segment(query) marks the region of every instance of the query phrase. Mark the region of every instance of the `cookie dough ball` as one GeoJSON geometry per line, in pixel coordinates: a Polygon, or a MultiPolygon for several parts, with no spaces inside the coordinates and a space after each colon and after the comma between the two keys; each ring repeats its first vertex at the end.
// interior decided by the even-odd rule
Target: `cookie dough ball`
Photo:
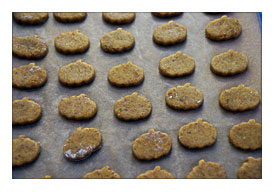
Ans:
{"type": "Polygon", "coordinates": [[[13,17],[15,20],[17,22],[21,24],[31,24],[29,25],[36,24],[41,24],[45,22],[48,18],[48,13],[46,12],[15,12],[14,14],[13,12],[13,17]]]}
{"type": "Polygon", "coordinates": [[[262,179],[262,158],[257,158],[257,159],[252,157],[248,157],[246,160],[238,170],[237,175],[238,178],[241,179],[262,179]]]}
{"type": "Polygon", "coordinates": [[[98,169],[91,172],[87,173],[83,176],[83,179],[120,179],[120,175],[114,171],[110,169],[109,165],[102,168],[103,169],[98,169]]]}
{"type": "Polygon", "coordinates": [[[106,13],[102,13],[102,17],[104,20],[105,21],[112,24],[124,24],[133,22],[135,18],[135,12],[104,12],[106,13]]]}
{"type": "Polygon", "coordinates": [[[161,169],[161,167],[160,166],[156,166],[153,170],[149,170],[144,173],[141,173],[138,177],[137,175],[137,179],[173,179],[175,178],[172,173],[169,172],[165,170],[161,169]]]}
{"type": "Polygon", "coordinates": [[[67,23],[78,22],[82,21],[86,18],[87,14],[86,12],[54,12],[53,14],[55,19],[60,22],[67,23]]]}
{"type": "Polygon", "coordinates": [[[132,148],[133,153],[135,157],[141,160],[148,160],[157,159],[169,153],[172,147],[172,144],[171,139],[168,135],[168,134],[158,131],[154,129],[150,129],[147,133],[143,134],[134,141],[132,148]]]}
{"type": "Polygon", "coordinates": [[[179,12],[152,12],[153,15],[157,17],[164,18],[168,18],[177,16],[183,13],[179,12]]]}

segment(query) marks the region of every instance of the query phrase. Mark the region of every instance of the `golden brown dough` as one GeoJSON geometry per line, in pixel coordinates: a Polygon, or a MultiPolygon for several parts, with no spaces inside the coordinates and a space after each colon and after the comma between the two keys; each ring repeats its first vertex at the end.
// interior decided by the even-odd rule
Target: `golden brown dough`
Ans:
{"type": "Polygon", "coordinates": [[[78,22],[82,21],[86,18],[87,14],[86,12],[54,12],[53,14],[55,19],[61,22],[68,23],[74,22],[78,22]]]}
{"type": "Polygon", "coordinates": [[[135,14],[136,16],[135,12],[106,12],[102,13],[102,16],[105,21],[109,23],[116,24],[122,24],[131,23],[135,18],[135,14]]]}
{"type": "Polygon", "coordinates": [[[246,160],[238,170],[237,175],[238,178],[241,179],[262,179],[262,158],[257,158],[257,159],[252,157],[248,157],[246,160]]]}
{"type": "Polygon", "coordinates": [[[175,178],[172,173],[169,172],[165,170],[161,169],[161,167],[160,166],[156,166],[153,170],[149,170],[144,173],[142,173],[136,177],[138,178],[136,179],[173,179],[175,178]]]}
{"type": "Polygon", "coordinates": [[[98,169],[91,172],[87,173],[83,176],[83,179],[120,179],[120,175],[114,171],[110,169],[109,165],[102,168],[103,169],[98,169]]]}
{"type": "Polygon", "coordinates": [[[183,13],[179,12],[152,12],[153,15],[161,18],[167,18],[177,16],[183,13]]]}
{"type": "Polygon", "coordinates": [[[21,24],[31,24],[29,25],[37,24],[41,24],[45,22],[48,18],[48,13],[46,12],[15,12],[14,11],[13,16],[15,20],[16,21],[21,24]]]}

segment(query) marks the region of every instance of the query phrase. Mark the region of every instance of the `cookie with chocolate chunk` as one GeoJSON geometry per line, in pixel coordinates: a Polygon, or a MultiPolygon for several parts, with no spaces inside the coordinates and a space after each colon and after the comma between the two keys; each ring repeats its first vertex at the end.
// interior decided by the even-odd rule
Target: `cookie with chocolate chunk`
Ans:
{"type": "Polygon", "coordinates": [[[48,13],[46,12],[14,12],[13,15],[13,19],[14,17],[15,21],[21,24],[25,24],[29,25],[40,24],[45,23],[48,18],[48,13]]]}
{"type": "Polygon", "coordinates": [[[136,16],[135,12],[105,12],[103,13],[102,14],[102,18],[107,22],[113,24],[122,24],[131,23],[135,18],[135,14],[136,16]]]}
{"type": "Polygon", "coordinates": [[[173,179],[175,178],[172,173],[169,172],[163,169],[162,170],[160,166],[156,166],[153,170],[149,170],[144,173],[142,173],[136,177],[138,178],[136,179],[173,179]]]}
{"type": "Polygon", "coordinates": [[[237,175],[238,178],[241,179],[262,179],[262,158],[258,158],[248,157],[246,160],[238,170],[237,175]]]}
{"type": "Polygon", "coordinates": [[[109,165],[102,168],[103,169],[98,169],[91,172],[87,173],[83,176],[83,179],[120,179],[120,175],[114,171],[110,169],[109,165]]]}
{"type": "Polygon", "coordinates": [[[86,18],[87,14],[86,12],[54,12],[53,14],[55,19],[60,22],[67,23],[78,22],[82,21],[86,18]]]}

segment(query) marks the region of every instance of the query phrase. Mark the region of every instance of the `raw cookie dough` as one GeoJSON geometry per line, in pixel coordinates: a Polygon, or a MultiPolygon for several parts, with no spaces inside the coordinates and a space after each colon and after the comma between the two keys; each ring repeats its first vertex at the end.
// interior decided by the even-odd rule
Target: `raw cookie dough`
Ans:
{"type": "Polygon", "coordinates": [[[205,162],[204,160],[200,160],[197,166],[193,167],[191,172],[189,172],[186,178],[189,179],[225,179],[226,177],[226,172],[224,168],[220,163],[210,162],[205,162]]]}
{"type": "Polygon", "coordinates": [[[12,53],[16,56],[21,58],[30,59],[39,59],[43,57],[47,54],[48,50],[48,47],[44,40],[42,40],[39,36],[35,35],[33,36],[29,36],[17,37],[13,38],[12,43],[12,53]]]}
{"type": "Polygon", "coordinates": [[[133,34],[122,29],[123,28],[119,28],[114,31],[108,33],[103,36],[100,40],[100,44],[102,49],[106,52],[115,53],[127,51],[133,48],[133,47],[135,43],[135,39],[133,34]]]}
{"type": "Polygon", "coordinates": [[[60,52],[64,54],[71,54],[82,53],[88,50],[90,43],[89,39],[86,35],[82,34],[79,30],[73,30],[75,31],[62,33],[57,36],[54,41],[55,45],[55,48],[60,52]]]}
{"type": "Polygon", "coordinates": [[[237,125],[235,125],[231,128],[229,138],[232,144],[236,147],[246,150],[254,150],[262,148],[262,126],[260,123],[256,123],[255,119],[251,119],[247,122],[243,122],[237,125]]]}
{"type": "Polygon", "coordinates": [[[178,133],[178,139],[181,144],[186,147],[191,148],[202,148],[204,147],[213,145],[215,143],[217,134],[216,132],[216,128],[212,125],[205,121],[204,122],[202,118],[198,118],[195,122],[192,122],[181,127],[178,133]]]}
{"type": "Polygon", "coordinates": [[[257,159],[252,157],[248,157],[246,160],[238,170],[237,175],[238,178],[241,179],[262,179],[262,158],[257,158],[257,159]]]}
{"type": "Polygon", "coordinates": [[[80,58],[79,60],[64,66],[60,68],[59,72],[58,73],[58,78],[61,83],[70,86],[76,86],[85,84],[89,83],[94,79],[95,75],[95,71],[93,66],[85,62],[83,62],[80,58]]]}
{"type": "Polygon", "coordinates": [[[149,170],[144,173],[142,173],[136,177],[138,178],[136,179],[173,179],[175,178],[172,173],[169,172],[165,170],[161,169],[161,167],[160,166],[156,166],[153,170],[149,170]]]}
{"type": "Polygon", "coordinates": [[[183,13],[179,12],[152,12],[153,15],[161,18],[167,18],[177,16],[183,13]]]}
{"type": "Polygon", "coordinates": [[[63,152],[66,158],[70,159],[71,160],[80,160],[84,159],[89,156],[94,152],[99,149],[102,139],[102,138],[101,134],[99,130],[95,128],[82,128],[80,127],[76,129],[76,130],[66,141],[63,146],[63,152]]]}
{"type": "Polygon", "coordinates": [[[134,141],[132,148],[133,153],[135,157],[141,160],[148,160],[157,159],[169,153],[172,147],[172,144],[171,139],[168,135],[168,134],[158,131],[154,129],[150,129],[147,133],[143,134],[134,141]]]}
{"type": "Polygon", "coordinates": [[[29,138],[24,135],[19,135],[18,138],[14,139],[12,139],[12,166],[19,166],[24,165],[24,164],[33,162],[38,156],[40,152],[40,144],[36,141],[33,140],[29,138]]]}
{"type": "Polygon", "coordinates": [[[224,76],[232,75],[240,73],[246,70],[248,65],[248,61],[247,57],[243,54],[238,52],[236,52],[232,49],[229,49],[227,52],[214,56],[211,61],[210,66],[211,70],[216,74],[224,76]]]}
{"type": "Polygon", "coordinates": [[[48,13],[46,12],[15,12],[14,14],[13,12],[13,16],[15,20],[15,21],[21,24],[41,24],[45,22],[48,18],[48,13]]]}
{"type": "Polygon", "coordinates": [[[150,115],[152,107],[151,104],[150,100],[142,96],[141,96],[137,94],[139,93],[135,92],[130,95],[128,95],[117,100],[114,105],[114,112],[117,117],[117,118],[128,121],[129,120],[136,120],[145,118],[150,115]]]}
{"type": "Polygon", "coordinates": [[[206,36],[210,39],[219,41],[220,40],[225,40],[238,37],[240,35],[242,28],[242,27],[238,19],[232,18],[225,15],[221,17],[208,23],[205,30],[206,36]]]}
{"type": "Polygon", "coordinates": [[[181,109],[186,110],[195,109],[201,106],[203,102],[203,95],[201,91],[194,87],[189,83],[187,83],[183,86],[178,86],[170,89],[166,92],[166,96],[165,99],[168,106],[173,108],[176,109],[181,109]]]}
{"type": "Polygon", "coordinates": [[[37,103],[29,99],[29,97],[25,97],[20,100],[16,100],[12,102],[12,124],[14,125],[18,125],[27,124],[35,122],[40,118],[42,114],[42,110],[41,106],[37,103]]]}
{"type": "Polygon", "coordinates": [[[74,22],[78,22],[82,21],[86,18],[87,14],[86,12],[54,12],[53,14],[55,19],[61,22],[68,23],[74,22]]]}
{"type": "Polygon", "coordinates": [[[249,110],[254,108],[259,104],[260,100],[260,96],[257,91],[251,88],[247,87],[246,87],[242,84],[238,85],[240,86],[229,88],[231,89],[225,90],[220,94],[219,98],[219,102],[222,107],[227,110],[232,111],[242,111],[249,110]]]}
{"type": "Polygon", "coordinates": [[[161,60],[159,64],[159,70],[162,75],[170,77],[179,77],[184,76],[190,74],[194,71],[195,67],[195,62],[193,58],[191,56],[184,54],[180,51],[179,51],[175,54],[169,55],[169,56],[162,59],[161,60]]]}
{"type": "Polygon", "coordinates": [[[84,94],[80,94],[79,96],[74,96],[68,97],[61,99],[61,100],[58,106],[59,113],[63,116],[69,119],[78,120],[89,119],[93,117],[96,114],[97,110],[97,106],[95,102],[89,98],[84,94]]]}
{"type": "Polygon", "coordinates": [[[109,70],[108,75],[108,79],[110,83],[119,87],[126,87],[138,85],[143,82],[144,78],[144,72],[142,68],[132,63],[134,62],[130,61],[125,64],[121,64],[113,67],[109,70]]]}
{"type": "Polygon", "coordinates": [[[110,169],[109,165],[102,168],[103,169],[98,169],[91,172],[87,173],[83,176],[83,179],[120,179],[120,175],[114,171],[110,169]]]}
{"type": "Polygon", "coordinates": [[[183,42],[186,38],[187,34],[187,30],[185,26],[181,24],[177,23],[173,21],[170,21],[166,24],[164,24],[155,28],[153,34],[153,40],[158,44],[166,46],[167,45],[172,45],[174,44],[183,42]]]}
{"type": "Polygon", "coordinates": [[[24,89],[27,88],[35,88],[44,85],[47,80],[47,73],[45,69],[41,67],[35,65],[35,63],[29,63],[28,65],[24,65],[16,68],[13,68],[12,73],[12,85],[15,87],[24,89]]]}
{"type": "Polygon", "coordinates": [[[105,21],[109,23],[116,24],[122,24],[131,23],[135,18],[135,12],[106,12],[102,13],[102,16],[105,21]]]}

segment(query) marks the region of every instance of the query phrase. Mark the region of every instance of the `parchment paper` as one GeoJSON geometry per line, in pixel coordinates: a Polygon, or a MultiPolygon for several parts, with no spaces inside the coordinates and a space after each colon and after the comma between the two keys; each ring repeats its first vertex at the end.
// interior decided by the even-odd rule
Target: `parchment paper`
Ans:
{"type": "MultiPolygon", "coordinates": [[[[263,151],[244,151],[237,149],[230,144],[228,137],[230,128],[234,125],[255,118],[257,122],[262,122],[262,103],[255,109],[250,111],[238,113],[227,112],[219,106],[218,98],[221,91],[242,83],[256,90],[261,94],[261,35],[256,13],[230,13],[226,15],[238,18],[242,25],[243,31],[238,39],[221,42],[216,42],[206,39],[204,30],[208,22],[221,16],[224,14],[186,13],[172,19],[177,22],[183,24],[187,27],[187,39],[183,44],[167,47],[158,46],[152,40],[153,29],[157,26],[168,22],[171,19],[160,19],[155,17],[150,13],[137,13],[134,23],[123,25],[114,25],[108,24],[103,21],[100,13],[90,13],[84,22],[73,24],[63,24],[56,21],[50,12],[48,22],[38,26],[23,26],[13,22],[13,37],[37,34],[47,42],[49,49],[48,55],[43,59],[34,61],[39,66],[46,68],[48,75],[48,81],[43,87],[30,90],[21,90],[13,88],[13,100],[28,97],[41,105],[43,110],[42,118],[38,122],[31,125],[13,126],[13,138],[23,134],[41,143],[41,153],[37,160],[29,165],[13,168],[13,178],[28,178],[41,177],[45,175],[50,175],[54,178],[80,178],[86,173],[107,165],[120,174],[122,178],[135,178],[140,174],[158,165],[174,174],[176,178],[185,178],[188,172],[201,160],[219,162],[225,167],[228,178],[236,178],[237,170],[248,156],[261,157],[263,151]],[[84,127],[97,128],[101,131],[103,138],[102,148],[85,160],[78,162],[71,162],[64,157],[62,149],[65,141],[79,126],[84,127]],[[155,128],[168,134],[172,140],[172,151],[166,156],[157,160],[149,161],[139,161],[133,156],[131,147],[134,140],[142,134],[146,132],[151,128],[155,128]],[[217,141],[213,146],[198,150],[191,150],[183,147],[177,140],[177,133],[181,126],[195,120],[200,117],[217,127],[217,141]],[[152,114],[145,120],[126,122],[118,120],[113,113],[113,106],[116,100],[137,91],[141,95],[149,98],[152,104],[152,114]],[[58,103],[64,97],[81,94],[85,94],[96,102],[98,107],[97,115],[93,119],[86,121],[76,121],[68,120],[60,116],[58,112],[58,103]],[[201,108],[191,111],[177,111],[168,107],[165,102],[165,94],[168,89],[179,85],[183,85],[189,82],[204,93],[204,103],[201,108]],[[233,49],[247,55],[249,61],[248,70],[241,74],[231,77],[218,77],[210,71],[210,60],[214,56],[229,49],[233,49]],[[81,59],[93,65],[96,72],[95,80],[90,84],[85,86],[70,88],[60,84],[57,74],[60,67],[77,60],[81,59]],[[107,74],[110,68],[121,63],[125,63],[130,60],[143,68],[145,73],[145,80],[140,86],[129,88],[118,88],[110,85],[107,79],[107,74]],[[193,74],[186,77],[173,79],[164,77],[159,73],[158,66],[161,59],[179,50],[193,57],[196,63],[196,68],[193,74]],[[54,38],[61,33],[75,30],[79,30],[90,38],[90,48],[86,53],[71,56],[58,53],[54,46],[54,38]],[[133,50],[122,54],[109,54],[102,51],[100,47],[100,38],[105,34],[120,27],[134,34],[136,42],[133,50]]],[[[19,59],[13,56],[13,67],[25,65],[34,60],[19,59]]]]}

